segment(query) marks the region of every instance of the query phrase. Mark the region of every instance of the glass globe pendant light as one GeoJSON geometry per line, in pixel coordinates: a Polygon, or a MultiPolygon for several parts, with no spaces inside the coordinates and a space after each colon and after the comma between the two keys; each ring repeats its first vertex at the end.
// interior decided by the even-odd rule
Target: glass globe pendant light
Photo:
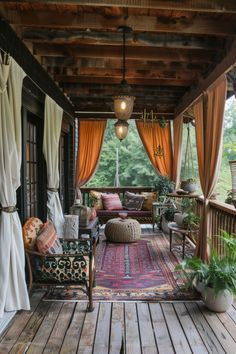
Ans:
{"type": "Polygon", "coordinates": [[[122,80],[120,84],[120,93],[117,95],[113,97],[114,103],[114,109],[115,115],[118,120],[125,120],[125,121],[129,119],[133,111],[133,108],[135,97],[129,94],[131,89],[127,82],[125,78],[126,67],[125,65],[126,53],[125,48],[126,50],[126,33],[129,33],[133,30],[129,27],[125,26],[120,26],[117,30],[123,33],[123,63],[122,76],[123,76],[122,80]]]}
{"type": "Polygon", "coordinates": [[[129,125],[127,121],[121,120],[119,120],[114,124],[116,137],[121,141],[127,136],[128,132],[129,125]]]}

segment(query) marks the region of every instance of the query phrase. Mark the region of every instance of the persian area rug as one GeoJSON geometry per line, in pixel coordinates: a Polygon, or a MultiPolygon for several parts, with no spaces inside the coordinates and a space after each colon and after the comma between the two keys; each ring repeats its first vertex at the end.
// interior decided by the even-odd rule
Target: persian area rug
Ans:
{"type": "MultiPolygon", "coordinates": [[[[142,234],[141,240],[135,243],[107,243],[103,235],[97,248],[96,259],[96,286],[93,292],[94,296],[94,300],[121,301],[148,301],[171,300],[190,300],[199,299],[198,293],[187,289],[183,286],[186,279],[180,278],[178,273],[175,270],[175,266],[181,261],[182,249],[181,240],[177,237],[173,239],[173,252],[169,252],[169,237],[160,232],[153,234],[142,234]]],[[[84,295],[74,289],[64,290],[60,289],[46,295],[46,300],[77,301],[75,300],[86,299],[84,295]]],[[[186,252],[187,256],[191,256],[193,252],[193,246],[187,242],[186,245],[186,252]]]]}

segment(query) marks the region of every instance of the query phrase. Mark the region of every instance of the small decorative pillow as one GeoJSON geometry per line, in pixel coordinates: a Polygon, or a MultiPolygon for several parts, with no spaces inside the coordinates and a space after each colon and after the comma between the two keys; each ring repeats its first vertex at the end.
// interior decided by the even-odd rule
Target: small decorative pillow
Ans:
{"type": "Polygon", "coordinates": [[[47,253],[51,254],[58,253],[63,253],[62,251],[62,247],[59,242],[57,236],[56,231],[52,222],[51,221],[47,221],[40,230],[36,240],[38,251],[45,254],[47,253]]]}
{"type": "Polygon", "coordinates": [[[79,227],[79,216],[77,215],[65,215],[64,217],[65,221],[64,226],[64,239],[78,239],[79,227]]]}
{"type": "Polygon", "coordinates": [[[142,209],[142,207],[144,200],[144,196],[142,196],[138,194],[131,193],[127,191],[126,191],[124,196],[124,200],[123,205],[124,209],[131,210],[136,210],[138,211],[142,209]]]}
{"type": "Polygon", "coordinates": [[[144,201],[142,206],[142,210],[151,211],[152,211],[152,203],[155,202],[156,202],[157,198],[157,193],[155,192],[141,192],[141,195],[144,196],[144,201]]]}
{"type": "Polygon", "coordinates": [[[122,210],[123,208],[118,194],[115,194],[109,193],[107,194],[102,194],[102,198],[103,204],[105,210],[122,210]]]}
{"type": "Polygon", "coordinates": [[[102,193],[100,192],[96,192],[98,191],[91,190],[89,194],[89,197],[91,205],[97,210],[102,210],[103,208],[102,193]]]}
{"type": "Polygon", "coordinates": [[[23,239],[25,248],[30,249],[34,249],[36,245],[36,240],[38,232],[39,232],[43,225],[43,222],[39,219],[35,217],[30,217],[25,223],[23,227],[23,239]]]}

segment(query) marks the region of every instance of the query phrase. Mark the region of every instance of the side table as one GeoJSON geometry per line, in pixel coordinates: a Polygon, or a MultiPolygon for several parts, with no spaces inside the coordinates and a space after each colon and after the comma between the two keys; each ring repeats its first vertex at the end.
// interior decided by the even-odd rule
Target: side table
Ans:
{"type": "Polygon", "coordinates": [[[172,233],[173,231],[181,235],[182,237],[182,259],[184,259],[185,255],[185,247],[186,237],[190,236],[191,232],[191,230],[180,227],[179,227],[177,223],[173,222],[169,222],[168,224],[170,240],[170,253],[172,250],[172,233]]]}

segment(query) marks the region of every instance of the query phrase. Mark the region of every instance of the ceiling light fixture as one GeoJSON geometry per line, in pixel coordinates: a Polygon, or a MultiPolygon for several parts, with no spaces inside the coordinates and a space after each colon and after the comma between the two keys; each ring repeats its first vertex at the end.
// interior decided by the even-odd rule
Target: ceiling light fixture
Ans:
{"type": "Polygon", "coordinates": [[[132,114],[135,97],[131,95],[130,94],[131,88],[128,84],[125,78],[126,70],[126,34],[132,32],[132,28],[125,26],[120,26],[118,29],[119,32],[122,32],[123,36],[123,57],[122,80],[120,84],[119,93],[119,94],[113,97],[114,103],[114,111],[117,119],[122,120],[128,120],[132,114]]]}
{"type": "Polygon", "coordinates": [[[116,137],[121,141],[127,136],[128,132],[129,125],[127,121],[121,120],[119,120],[114,124],[116,137]]]}

